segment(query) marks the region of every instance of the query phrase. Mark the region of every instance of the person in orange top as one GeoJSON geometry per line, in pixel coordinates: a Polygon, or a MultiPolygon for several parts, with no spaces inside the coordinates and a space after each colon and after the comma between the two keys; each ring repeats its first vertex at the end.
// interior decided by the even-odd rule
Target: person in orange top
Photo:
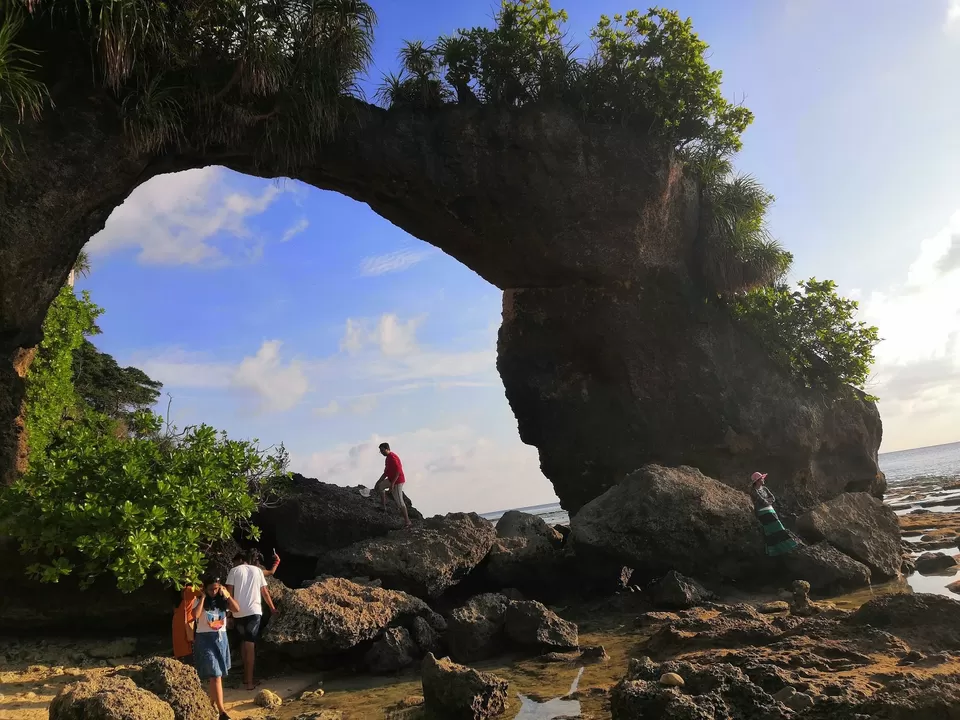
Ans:
{"type": "Polygon", "coordinates": [[[193,648],[193,606],[194,600],[202,595],[202,590],[196,590],[192,584],[187,583],[181,593],[181,602],[174,611],[172,623],[173,649],[174,657],[188,664],[192,664],[193,648]]]}

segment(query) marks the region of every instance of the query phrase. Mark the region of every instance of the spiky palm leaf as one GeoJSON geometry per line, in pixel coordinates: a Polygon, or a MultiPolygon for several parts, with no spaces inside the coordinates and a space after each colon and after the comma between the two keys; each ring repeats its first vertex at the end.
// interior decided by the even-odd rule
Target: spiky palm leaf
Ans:
{"type": "MultiPolygon", "coordinates": [[[[50,99],[45,86],[34,76],[36,52],[23,47],[15,41],[23,26],[25,18],[22,13],[12,9],[0,24],[0,117],[11,114],[20,124],[28,117],[37,118],[41,114],[44,104],[50,99]]],[[[0,121],[0,162],[8,152],[14,151],[17,141],[16,128],[7,127],[0,121]]]]}

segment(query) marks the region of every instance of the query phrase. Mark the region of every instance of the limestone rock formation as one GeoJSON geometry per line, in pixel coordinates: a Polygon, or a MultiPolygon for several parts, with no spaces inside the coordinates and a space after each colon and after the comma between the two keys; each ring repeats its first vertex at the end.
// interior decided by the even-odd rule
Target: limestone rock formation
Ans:
{"type": "Polygon", "coordinates": [[[694,579],[686,577],[675,571],[671,570],[651,587],[650,593],[655,606],[660,608],[673,609],[687,609],[712,599],[715,597],[694,579]]]}
{"type": "Polygon", "coordinates": [[[176,720],[172,707],[152,693],[137,687],[131,678],[120,676],[105,676],[64,686],[51,703],[49,711],[49,720],[176,720]]]}
{"type": "Polygon", "coordinates": [[[914,566],[916,571],[922,574],[931,574],[950,569],[956,566],[957,562],[954,557],[941,552],[925,552],[915,559],[914,566]]]}
{"type": "Polygon", "coordinates": [[[422,664],[421,675],[425,705],[429,711],[438,717],[453,720],[483,720],[502,714],[506,705],[508,683],[494,675],[482,672],[454,663],[448,659],[439,659],[428,653],[422,664]]]}
{"type": "Polygon", "coordinates": [[[388,627],[408,624],[416,617],[423,617],[429,621],[434,614],[423,601],[404,593],[361,585],[339,578],[326,578],[308,587],[294,590],[282,588],[278,583],[271,584],[271,591],[279,612],[270,619],[263,637],[264,642],[279,654],[296,659],[334,657],[374,640],[388,627]]]}
{"type": "Polygon", "coordinates": [[[814,542],[825,540],[841,551],[870,568],[874,578],[878,580],[893,578],[899,575],[902,559],[900,528],[896,513],[880,500],[866,493],[846,493],[816,506],[798,517],[796,524],[797,530],[804,538],[814,542]]]}
{"type": "MultiPolygon", "coordinates": [[[[389,531],[403,528],[403,518],[395,506],[390,506],[391,512],[381,512],[380,498],[363,497],[357,487],[343,487],[294,474],[290,491],[278,506],[260,509],[255,520],[264,537],[275,541],[275,546],[282,555],[292,554],[315,559],[330,550],[342,548],[357,542],[386,535],[389,531]]],[[[408,513],[412,521],[422,520],[422,516],[412,505],[407,497],[408,513]]]]}
{"type": "Polygon", "coordinates": [[[801,547],[784,557],[784,564],[791,577],[808,582],[813,590],[820,593],[838,592],[868,586],[871,580],[871,573],[869,568],[844,554],[828,543],[822,542],[815,545],[801,547]]]}
{"type": "Polygon", "coordinates": [[[557,530],[546,523],[542,517],[516,510],[509,510],[498,521],[496,525],[497,538],[506,538],[521,537],[533,541],[543,540],[555,548],[561,547],[563,543],[563,538],[557,530]]]}
{"type": "Polygon", "coordinates": [[[589,565],[597,558],[615,560],[646,574],[657,576],[673,570],[696,577],[707,578],[723,577],[738,578],[756,571],[757,564],[765,558],[761,531],[748,496],[704,475],[690,467],[668,468],[656,465],[647,465],[586,505],[572,518],[570,543],[579,560],[589,565]]]}
{"type": "Polygon", "coordinates": [[[504,627],[506,635],[510,642],[520,647],[533,648],[543,651],[568,650],[575,649],[579,646],[577,625],[563,619],[537,601],[511,601],[507,606],[504,616],[504,627]]]}
{"type": "Polygon", "coordinates": [[[134,680],[138,686],[153,693],[172,708],[175,720],[217,720],[218,714],[211,704],[205,688],[202,686],[196,671],[193,667],[170,658],[157,657],[149,660],[143,664],[139,673],[135,675],[134,680]]]}
{"type": "Polygon", "coordinates": [[[267,177],[289,175],[320,188],[344,192],[408,232],[450,254],[504,291],[503,323],[498,340],[498,367],[523,440],[539,449],[542,467],[568,511],[575,511],[645,463],[694,464],[710,476],[738,487],[757,466],[767,471],[784,510],[798,509],[854,489],[879,494],[885,485],[876,463],[881,427],[876,407],[861,397],[829,402],[817,392],[797,387],[718,303],[707,302],[700,282],[698,189],[677,158],[653,139],[626,128],[585,124],[572,114],[540,108],[449,107],[437,112],[387,111],[356,101],[349,124],[311,161],[291,170],[249,137],[236,147],[170,148],[135,155],[125,143],[114,102],[91,84],[89,67],[59,81],[55,107],[20,126],[25,152],[11,153],[0,191],[0,465],[9,477],[21,450],[19,417],[24,388],[14,360],[39,342],[42,318],[82,247],[135,187],[160,173],[216,164],[267,177]]]}
{"type": "Polygon", "coordinates": [[[894,594],[874,598],[860,607],[849,620],[852,625],[866,625],[892,633],[905,640],[916,650],[933,652],[948,651],[960,651],[960,602],[944,596],[931,594],[894,594]]]}
{"type": "Polygon", "coordinates": [[[366,540],[325,554],[317,563],[317,574],[331,574],[345,577],[362,576],[380,579],[384,587],[406,591],[419,597],[436,598],[460,581],[485,558],[495,539],[494,527],[490,522],[474,513],[453,513],[443,516],[435,516],[410,529],[392,531],[385,537],[366,540]]]}

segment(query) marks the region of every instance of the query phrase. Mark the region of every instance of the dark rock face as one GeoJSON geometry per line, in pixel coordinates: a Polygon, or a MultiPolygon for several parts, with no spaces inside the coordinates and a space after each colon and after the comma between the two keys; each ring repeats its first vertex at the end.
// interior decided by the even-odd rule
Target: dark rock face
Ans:
{"type": "Polygon", "coordinates": [[[507,638],[514,644],[523,647],[535,648],[545,651],[574,649],[578,647],[578,629],[577,625],[563,619],[537,601],[513,601],[508,604],[504,617],[504,626],[507,638]]]}
{"type": "Polygon", "coordinates": [[[193,667],[169,658],[156,657],[143,664],[140,672],[134,679],[138,686],[154,694],[169,705],[173,711],[175,720],[217,720],[218,714],[211,704],[205,688],[202,686],[196,671],[193,667]]]}
{"type": "Polygon", "coordinates": [[[668,609],[687,609],[713,599],[715,597],[694,579],[685,577],[675,571],[671,571],[651,587],[650,592],[655,606],[668,609]]]}
{"type": "Polygon", "coordinates": [[[870,569],[839,551],[827,542],[822,542],[815,545],[800,547],[785,557],[784,563],[792,577],[808,582],[815,592],[825,593],[868,586],[871,579],[870,569]]]}
{"type": "Polygon", "coordinates": [[[121,676],[108,676],[97,679],[66,685],[51,702],[49,713],[50,720],[176,720],[172,707],[152,693],[137,687],[130,678],[121,676]]]}
{"type": "Polygon", "coordinates": [[[436,629],[431,626],[423,617],[415,617],[410,626],[410,634],[421,654],[432,652],[435,654],[443,652],[444,645],[443,640],[436,629]]]}
{"type": "Polygon", "coordinates": [[[741,577],[752,572],[765,557],[760,525],[755,518],[752,504],[748,496],[704,475],[691,467],[668,468],[649,464],[586,505],[572,518],[570,543],[579,560],[590,566],[596,558],[616,560],[640,572],[658,575],[674,570],[697,577],[741,577]]]}
{"type": "Polygon", "coordinates": [[[448,619],[447,639],[452,657],[461,662],[473,662],[491,657],[502,651],[505,645],[505,638],[503,632],[506,610],[511,601],[499,594],[483,594],[470,599],[464,606],[454,610],[448,619]]]}
{"type": "Polygon", "coordinates": [[[556,529],[548,525],[541,517],[515,510],[509,510],[499,519],[496,525],[497,537],[504,538],[521,537],[534,542],[543,540],[556,549],[563,545],[563,537],[556,529]]]}
{"type": "Polygon", "coordinates": [[[508,683],[494,675],[477,671],[452,662],[448,659],[438,659],[429,653],[423,660],[421,672],[424,700],[427,709],[438,717],[454,720],[482,720],[500,715],[506,707],[508,683]]]}
{"type": "Polygon", "coordinates": [[[905,640],[916,650],[936,652],[945,650],[954,651],[960,650],[960,602],[943,596],[931,594],[898,594],[874,598],[863,605],[849,618],[852,625],[866,625],[892,633],[905,640]]]}
{"type": "Polygon", "coordinates": [[[435,516],[410,529],[392,531],[386,537],[367,540],[327,553],[318,561],[317,574],[328,574],[348,577],[361,576],[380,579],[385,587],[409,592],[420,597],[434,598],[455,585],[483,560],[494,542],[495,532],[492,524],[474,513],[453,513],[443,516],[435,516]]]}
{"type": "Polygon", "coordinates": [[[814,543],[825,540],[846,554],[869,567],[875,579],[887,579],[899,576],[902,557],[899,522],[895,513],[880,500],[866,493],[845,493],[815,507],[798,517],[796,523],[797,531],[806,539],[814,543]]]}
{"type": "Polygon", "coordinates": [[[407,629],[400,627],[386,629],[381,637],[377,640],[366,654],[365,658],[367,666],[372,672],[382,674],[395,672],[413,664],[418,653],[418,649],[407,629]]]}
{"type": "Polygon", "coordinates": [[[930,573],[934,573],[952,568],[957,565],[956,558],[941,552],[925,552],[915,559],[914,564],[915,570],[923,574],[930,573]]]}
{"type": "MultiPolygon", "coordinates": [[[[699,192],[675,158],[650,139],[621,128],[586,125],[559,111],[453,107],[436,112],[386,112],[358,102],[351,122],[317,159],[292,174],[306,183],[347,194],[410,233],[450,254],[504,291],[504,320],[498,340],[498,366],[524,441],[539,448],[542,468],[568,510],[575,511],[644,463],[691,464],[737,488],[758,465],[771,472],[772,485],[786,510],[812,505],[850,489],[880,494],[884,484],[875,462],[881,429],[876,407],[860,399],[828,403],[816,393],[796,388],[721,308],[705,302],[698,285],[699,192]]],[[[21,127],[26,152],[13,154],[0,188],[0,465],[8,476],[16,464],[20,435],[16,423],[24,387],[12,368],[15,356],[38,342],[42,318],[84,242],[102,226],[107,216],[137,185],[162,172],[222,163],[237,171],[273,177],[290,174],[290,168],[271,166],[269,153],[254,144],[171,155],[132,154],[122,141],[122,126],[113,103],[92,87],[85,67],[59,84],[55,109],[21,127]]]]}
{"type": "Polygon", "coordinates": [[[296,659],[316,658],[324,659],[338,656],[376,639],[388,627],[410,624],[416,616],[430,620],[434,614],[424,602],[405,593],[364,586],[339,578],[326,578],[306,588],[291,590],[274,581],[269,586],[279,613],[272,616],[262,637],[266,645],[280,655],[296,659]]]}
{"type": "MultiPolygon", "coordinates": [[[[273,508],[263,508],[257,513],[256,523],[264,533],[275,539],[277,548],[281,555],[288,553],[316,559],[328,551],[345,547],[357,542],[386,535],[389,531],[403,528],[403,518],[395,506],[388,506],[388,512],[381,512],[379,498],[361,496],[358,488],[340,486],[321,482],[298,474],[293,474],[291,492],[281,504],[273,508]]],[[[422,520],[422,516],[413,506],[407,498],[408,511],[411,521],[422,520]]]]}

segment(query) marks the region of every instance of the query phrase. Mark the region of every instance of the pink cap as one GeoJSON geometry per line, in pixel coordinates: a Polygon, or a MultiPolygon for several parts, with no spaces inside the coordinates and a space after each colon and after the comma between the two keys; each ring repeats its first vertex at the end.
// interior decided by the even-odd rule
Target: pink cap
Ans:
{"type": "Polygon", "coordinates": [[[767,473],[754,472],[751,477],[751,483],[755,483],[760,480],[765,480],[767,473]]]}

